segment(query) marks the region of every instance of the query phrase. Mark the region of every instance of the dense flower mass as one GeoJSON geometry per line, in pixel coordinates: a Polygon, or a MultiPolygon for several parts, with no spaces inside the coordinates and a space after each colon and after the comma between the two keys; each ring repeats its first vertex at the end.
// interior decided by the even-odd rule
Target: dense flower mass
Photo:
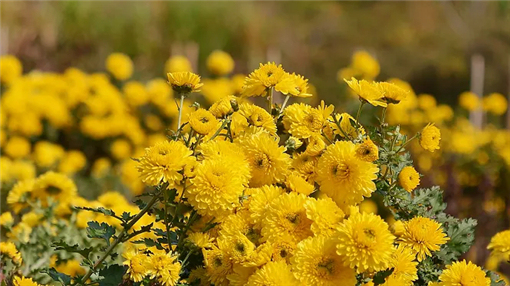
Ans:
{"type": "MultiPolygon", "coordinates": [[[[349,67],[338,73],[359,99],[357,115],[353,116],[343,110],[348,104],[335,106],[322,101],[316,107],[306,104],[315,93],[305,76],[285,71],[282,65],[270,62],[262,65],[247,76],[233,75],[234,61],[226,52],[216,50],[207,59],[206,66],[215,77],[202,80],[193,70],[196,66],[183,56],[173,56],[165,65],[168,82],[160,78],[145,83],[129,79],[133,73],[133,62],[124,54],[113,54],[105,61],[109,74],[88,74],[73,68],[60,75],[40,73],[23,74],[18,61],[10,56],[1,57],[2,80],[0,181],[6,190],[7,211],[0,215],[3,237],[0,243],[1,277],[10,285],[52,285],[52,280],[59,280],[66,285],[284,285],[383,285],[387,286],[434,285],[488,285],[497,281],[497,275],[458,258],[473,244],[475,220],[461,220],[446,214],[440,188],[417,188],[428,183],[428,178],[420,182],[420,173],[426,174],[427,160],[413,160],[405,148],[416,148],[432,157],[444,151],[439,145],[442,132],[431,122],[447,120],[451,110],[444,108],[413,120],[422,124],[406,135],[391,122],[408,119],[406,111],[413,108],[431,109],[437,104],[431,95],[416,96],[408,84],[398,80],[374,81],[381,69],[377,61],[367,52],[356,52],[349,67]],[[374,116],[361,111],[366,102],[380,115],[374,116]],[[253,102],[268,101],[262,107],[253,102]]],[[[488,247],[492,252],[491,260],[509,260],[510,251],[508,230],[494,236],[488,247]]],[[[475,104],[496,116],[506,109],[500,96],[492,94],[475,104]]],[[[501,135],[494,137],[503,155],[510,140],[501,135]]],[[[463,95],[464,108],[474,108],[473,95],[463,95]]],[[[470,152],[471,145],[457,142],[456,151],[470,152]]],[[[468,138],[469,132],[458,132],[457,136],[468,138]]]]}

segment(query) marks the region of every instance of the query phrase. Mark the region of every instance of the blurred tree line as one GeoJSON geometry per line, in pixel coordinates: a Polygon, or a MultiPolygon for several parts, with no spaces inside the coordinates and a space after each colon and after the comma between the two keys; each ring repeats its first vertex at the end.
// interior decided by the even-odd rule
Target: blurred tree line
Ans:
{"type": "Polygon", "coordinates": [[[237,63],[236,72],[246,73],[264,61],[273,60],[283,63],[286,68],[303,74],[316,86],[321,97],[335,102],[340,86],[336,78],[336,71],[349,63],[352,52],[358,49],[365,49],[374,54],[381,63],[382,72],[379,78],[399,77],[410,82],[417,92],[434,94],[441,103],[455,104],[458,95],[470,88],[470,60],[473,54],[481,54],[485,60],[485,76],[484,93],[497,92],[507,93],[509,88],[510,40],[510,1],[478,2],[368,2],[202,2],[158,1],[154,2],[84,1],[23,2],[1,2],[1,52],[17,55],[23,62],[26,71],[33,69],[61,71],[73,65],[88,71],[103,70],[105,56],[116,51],[126,53],[134,59],[137,79],[145,79],[163,75],[164,63],[170,55],[183,54],[189,57],[199,73],[205,72],[204,63],[208,54],[215,49],[222,49],[232,54],[237,63]]]}

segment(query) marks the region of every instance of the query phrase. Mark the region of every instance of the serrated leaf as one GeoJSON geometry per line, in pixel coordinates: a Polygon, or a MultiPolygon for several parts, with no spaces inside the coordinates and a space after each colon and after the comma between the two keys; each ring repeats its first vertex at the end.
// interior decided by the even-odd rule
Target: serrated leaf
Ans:
{"type": "Polygon", "coordinates": [[[42,272],[47,274],[55,281],[62,283],[62,285],[70,285],[72,277],[63,273],[58,272],[55,268],[51,268],[49,269],[43,270],[42,272]]]}
{"type": "Polygon", "coordinates": [[[99,281],[99,286],[117,286],[121,284],[123,280],[123,275],[124,275],[126,271],[126,267],[124,266],[118,265],[114,264],[116,265],[111,265],[107,268],[103,268],[99,273],[100,277],[101,276],[105,278],[99,281]]]}
{"type": "Polygon", "coordinates": [[[87,236],[90,238],[97,238],[104,239],[109,247],[110,244],[110,240],[115,233],[115,228],[105,223],[104,222],[100,224],[96,221],[90,221],[92,222],[88,222],[87,232],[87,236]]]}
{"type": "Polygon", "coordinates": [[[59,241],[52,244],[52,245],[55,249],[56,250],[64,250],[71,253],[77,253],[84,257],[88,259],[89,254],[93,251],[93,247],[84,248],[80,248],[78,244],[72,245],[67,244],[65,241],[59,241]]]}
{"type": "Polygon", "coordinates": [[[135,216],[133,216],[128,212],[123,212],[121,217],[123,221],[127,222],[134,217],[135,216]]]}
{"type": "Polygon", "coordinates": [[[103,214],[109,216],[116,216],[115,212],[113,210],[107,209],[103,207],[99,207],[95,208],[88,207],[74,206],[73,208],[77,210],[85,210],[103,214]]]}

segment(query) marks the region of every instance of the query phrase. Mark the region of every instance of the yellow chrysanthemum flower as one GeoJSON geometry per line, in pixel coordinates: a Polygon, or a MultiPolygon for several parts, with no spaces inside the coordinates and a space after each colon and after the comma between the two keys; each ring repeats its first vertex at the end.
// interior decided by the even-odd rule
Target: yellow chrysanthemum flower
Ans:
{"type": "MultiPolygon", "coordinates": [[[[246,77],[241,95],[250,97],[253,96],[267,96],[267,90],[274,87],[284,79],[287,75],[281,65],[277,65],[274,63],[269,62],[266,64],[260,64],[260,67],[254,71],[247,77],[246,77]]],[[[278,89],[275,90],[279,91],[278,89]]]]}
{"type": "Polygon", "coordinates": [[[270,242],[275,241],[280,237],[285,235],[289,235],[289,238],[296,242],[312,235],[311,226],[312,222],[306,215],[305,203],[311,199],[301,194],[293,193],[285,193],[276,198],[270,203],[269,207],[264,215],[264,220],[262,226],[262,235],[265,240],[270,242]]]}
{"type": "Polygon", "coordinates": [[[487,286],[491,285],[491,280],[481,268],[474,263],[464,261],[458,261],[446,266],[446,268],[439,277],[440,281],[443,286],[487,286]]]}
{"type": "Polygon", "coordinates": [[[21,62],[15,56],[9,55],[4,55],[0,57],[0,72],[1,76],[0,81],[5,84],[9,84],[20,77],[22,75],[23,69],[21,62]]]}
{"type": "Polygon", "coordinates": [[[191,72],[174,72],[172,73],[168,73],[167,76],[169,84],[171,85],[174,91],[180,94],[186,94],[192,92],[200,92],[200,88],[204,85],[200,81],[200,76],[191,72]]]}
{"type": "Polygon", "coordinates": [[[351,78],[351,80],[343,79],[353,91],[359,96],[360,100],[367,102],[374,106],[379,106],[386,107],[387,104],[384,98],[384,93],[373,83],[363,80],[358,81],[356,78],[351,78]]]}
{"type": "Polygon", "coordinates": [[[418,261],[422,261],[427,256],[431,256],[433,251],[438,251],[441,245],[447,242],[449,239],[443,231],[440,223],[428,218],[417,216],[406,222],[404,222],[404,232],[399,238],[399,242],[400,244],[410,248],[417,256],[418,261]]]}
{"type": "Polygon", "coordinates": [[[223,236],[219,237],[217,241],[218,245],[221,249],[228,249],[230,255],[230,259],[234,264],[239,265],[239,264],[246,265],[243,263],[249,263],[252,257],[256,255],[256,247],[254,243],[249,240],[246,236],[238,231],[238,232],[232,234],[227,236],[223,236]]]}
{"type": "Polygon", "coordinates": [[[336,121],[340,123],[337,125],[333,117],[328,118],[329,123],[328,125],[334,134],[338,135],[343,138],[357,138],[359,134],[365,134],[365,131],[363,127],[356,128],[357,122],[352,116],[347,113],[340,114],[335,114],[336,121]]]}
{"type": "Polygon", "coordinates": [[[14,220],[13,216],[12,216],[11,212],[8,211],[3,213],[0,216],[0,226],[8,226],[13,224],[14,220]]]}
{"type": "Polygon", "coordinates": [[[502,255],[506,260],[510,261],[510,230],[507,230],[500,232],[493,236],[488,246],[487,245],[487,249],[491,250],[494,254],[502,255]]]}
{"type": "Polygon", "coordinates": [[[278,146],[278,142],[269,133],[258,133],[242,139],[239,144],[244,150],[251,168],[251,172],[252,176],[250,182],[250,187],[259,187],[264,185],[268,185],[280,182],[284,180],[289,168],[291,162],[289,155],[285,153],[285,147],[281,146],[278,146]]]}
{"type": "Polygon", "coordinates": [[[420,139],[419,142],[423,149],[428,150],[428,151],[433,152],[439,149],[439,145],[441,138],[441,134],[439,129],[432,124],[429,123],[422,131],[420,135],[420,139]]]}
{"type": "Polygon", "coordinates": [[[294,154],[292,162],[292,168],[296,171],[306,180],[311,184],[314,184],[316,179],[317,173],[316,174],[317,169],[318,157],[310,156],[304,152],[299,154],[294,154]]]}
{"type": "Polygon", "coordinates": [[[35,282],[30,278],[16,276],[13,280],[13,282],[14,286],[39,286],[41,285],[35,282]]]}
{"type": "Polygon", "coordinates": [[[372,79],[376,78],[379,74],[380,70],[380,66],[377,60],[369,52],[362,50],[361,51],[357,51],[352,55],[352,59],[351,65],[353,69],[360,72],[362,78],[368,79],[372,79]]]}
{"type": "Polygon", "coordinates": [[[7,256],[14,264],[21,265],[23,261],[22,258],[21,254],[17,249],[13,242],[6,242],[2,241],[4,242],[0,242],[0,254],[3,256],[7,256]]]}
{"type": "Polygon", "coordinates": [[[192,152],[182,142],[170,141],[162,141],[151,147],[145,149],[145,153],[143,157],[139,159],[137,167],[143,182],[151,186],[156,186],[163,182],[169,183],[169,187],[173,187],[183,179],[181,172],[187,164],[193,163],[194,159],[191,158],[192,152]]]}
{"type": "Polygon", "coordinates": [[[378,285],[385,286],[408,286],[413,285],[412,282],[406,281],[405,277],[404,279],[403,277],[390,275],[390,276],[387,277],[384,283],[378,285]]]}
{"type": "Polygon", "coordinates": [[[356,154],[361,160],[369,162],[372,162],[378,159],[379,159],[379,153],[378,148],[369,137],[362,143],[356,145],[356,151],[355,149],[356,154]]]}
{"type": "Polygon", "coordinates": [[[25,157],[30,154],[31,146],[30,141],[23,137],[18,136],[14,136],[9,139],[9,140],[6,145],[4,151],[8,156],[14,159],[18,158],[22,158],[25,157]]]}
{"type": "Polygon", "coordinates": [[[223,51],[219,50],[214,50],[208,57],[206,63],[208,70],[214,74],[220,76],[228,74],[232,72],[234,68],[234,61],[231,56],[227,53],[223,51]]]}
{"type": "Polygon", "coordinates": [[[199,109],[189,114],[189,123],[192,129],[199,134],[206,135],[215,130],[217,125],[218,125],[218,121],[212,113],[200,107],[199,109]]]}
{"type": "Polygon", "coordinates": [[[332,113],[334,109],[333,105],[326,106],[323,101],[318,108],[312,108],[311,106],[301,103],[297,104],[293,104],[287,107],[284,112],[283,123],[285,128],[289,133],[298,138],[308,138],[314,135],[321,135],[321,132],[327,124],[327,119],[332,113]]]}
{"type": "Polygon", "coordinates": [[[463,92],[459,97],[459,105],[465,109],[469,111],[473,111],[479,108],[481,104],[480,105],[480,100],[478,96],[475,93],[471,92],[463,92]]]}
{"type": "Polygon", "coordinates": [[[483,109],[486,111],[491,113],[495,115],[502,115],[506,112],[508,104],[506,97],[499,93],[491,93],[483,98],[483,109]]]}
{"type": "Polygon", "coordinates": [[[284,192],[282,188],[272,185],[266,185],[256,189],[252,189],[252,193],[248,199],[244,204],[245,208],[249,211],[251,220],[256,224],[260,225],[266,213],[270,203],[284,192]]]}
{"type": "Polygon", "coordinates": [[[238,108],[236,97],[232,95],[228,96],[226,96],[222,98],[214,103],[212,105],[209,109],[209,110],[214,116],[218,118],[222,118],[229,114],[230,114],[235,111],[234,110],[233,105],[238,108]]]}
{"type": "Polygon", "coordinates": [[[67,152],[62,159],[59,164],[58,168],[59,172],[61,172],[68,175],[73,174],[79,171],[84,168],[87,163],[87,159],[84,154],[80,151],[74,150],[70,150],[72,151],[67,152]]]}
{"type": "Polygon", "coordinates": [[[323,236],[330,236],[335,233],[337,228],[343,220],[345,215],[344,213],[336,204],[330,197],[326,197],[324,198],[313,199],[308,200],[305,204],[306,214],[308,218],[312,221],[311,229],[316,236],[322,235],[323,236]]]}
{"type": "Polygon", "coordinates": [[[383,93],[383,97],[386,101],[387,103],[392,104],[398,104],[400,101],[405,100],[410,92],[395,84],[390,82],[378,82],[377,84],[377,88],[383,93]]]}
{"type": "Polygon", "coordinates": [[[270,262],[265,265],[256,271],[250,276],[246,285],[249,286],[290,286],[297,285],[298,282],[293,275],[290,266],[285,263],[285,261],[280,261],[276,262],[270,262]]]}
{"type": "Polygon", "coordinates": [[[239,197],[242,196],[245,186],[248,182],[247,178],[243,176],[235,169],[230,165],[231,160],[227,158],[216,158],[205,160],[196,166],[196,172],[195,177],[191,180],[192,186],[186,190],[185,196],[188,198],[189,202],[200,214],[220,217],[229,214],[235,207],[239,205],[239,197]]]}
{"type": "Polygon", "coordinates": [[[19,213],[21,210],[27,206],[27,199],[29,198],[32,191],[35,180],[29,179],[30,180],[20,181],[9,191],[7,198],[7,203],[12,209],[15,213],[19,213]]]}
{"type": "Polygon", "coordinates": [[[167,73],[182,72],[192,72],[192,68],[191,63],[186,56],[177,55],[169,58],[165,63],[165,72],[167,73]]]}
{"type": "Polygon", "coordinates": [[[77,194],[77,189],[75,184],[70,178],[63,174],[57,173],[50,171],[40,176],[35,180],[31,194],[33,198],[37,199],[42,201],[43,205],[47,205],[47,199],[50,198],[57,202],[61,205],[70,202],[77,194]]]}
{"type": "Polygon", "coordinates": [[[150,262],[149,262],[152,267],[152,275],[157,278],[158,282],[165,286],[172,286],[177,285],[180,278],[181,265],[178,261],[176,256],[171,256],[171,254],[161,253],[156,253],[150,257],[150,262]]]}
{"type": "Polygon", "coordinates": [[[411,285],[413,280],[414,281],[418,279],[417,270],[417,266],[418,264],[415,260],[415,255],[412,250],[401,245],[396,250],[393,254],[393,259],[390,264],[390,268],[393,268],[393,272],[390,276],[394,278],[403,280],[405,283],[405,285],[411,285]]]}
{"type": "Polygon", "coordinates": [[[321,285],[325,286],[342,285],[356,285],[356,278],[355,271],[344,264],[342,259],[336,252],[336,244],[334,239],[321,236],[316,236],[305,239],[299,243],[292,259],[292,265],[294,274],[300,281],[304,285],[321,285]]]}
{"type": "Polygon", "coordinates": [[[317,179],[321,190],[330,197],[342,208],[361,202],[364,196],[369,198],[376,188],[374,181],[377,177],[378,167],[372,163],[360,160],[356,155],[356,146],[351,142],[339,141],[334,144],[329,146],[319,160],[317,168],[317,179]]]}
{"type": "Polygon", "coordinates": [[[303,194],[307,196],[311,194],[311,193],[315,191],[315,188],[313,184],[311,184],[303,177],[297,172],[296,173],[295,171],[290,173],[287,177],[286,182],[286,187],[292,191],[295,192],[303,194]]]}
{"type": "Polygon", "coordinates": [[[204,263],[208,278],[209,278],[209,282],[215,285],[228,285],[229,281],[227,280],[227,276],[233,273],[234,268],[234,264],[231,258],[230,252],[225,249],[221,249],[217,247],[213,247],[212,249],[201,249],[204,257],[204,263]]]}
{"type": "Polygon", "coordinates": [[[394,236],[391,233],[387,224],[378,216],[374,214],[360,213],[352,213],[350,217],[344,221],[339,227],[339,231],[336,236],[337,240],[337,254],[341,256],[344,264],[354,269],[359,273],[367,271],[379,271],[388,268],[392,260],[394,236]]]}
{"type": "Polygon", "coordinates": [[[321,155],[324,151],[326,147],[326,143],[321,135],[313,135],[307,139],[307,143],[306,148],[304,153],[305,153],[311,156],[317,156],[321,155]]]}
{"type": "Polygon", "coordinates": [[[187,240],[192,244],[199,248],[205,248],[212,247],[214,239],[207,233],[198,232],[194,232],[187,235],[189,236],[185,239],[187,240]]]}
{"type": "Polygon", "coordinates": [[[282,94],[290,96],[307,98],[305,97],[310,97],[313,95],[310,93],[308,93],[308,80],[302,76],[294,73],[292,74],[286,74],[282,80],[276,85],[276,90],[280,91],[282,94]]]}
{"type": "Polygon", "coordinates": [[[400,185],[406,190],[406,191],[411,192],[420,184],[420,178],[419,173],[415,170],[413,166],[405,166],[401,171],[398,176],[400,185]]]}
{"type": "Polygon", "coordinates": [[[267,244],[271,247],[271,251],[270,258],[273,261],[285,261],[288,263],[290,263],[297,245],[297,243],[290,237],[291,236],[287,234],[277,238],[276,240],[270,243],[268,242],[264,243],[267,244]]]}
{"type": "Polygon", "coordinates": [[[260,107],[250,103],[244,103],[239,106],[239,110],[238,114],[242,115],[247,120],[248,126],[253,127],[257,130],[263,130],[268,132],[272,134],[276,134],[276,125],[273,118],[267,111],[260,107]]]}
{"type": "Polygon", "coordinates": [[[128,266],[127,272],[126,272],[129,276],[130,280],[134,282],[141,282],[145,276],[150,275],[152,271],[151,259],[147,255],[143,253],[139,253],[136,249],[127,249],[122,255],[125,260],[122,264],[128,266]]]}
{"type": "Polygon", "coordinates": [[[121,80],[125,80],[131,77],[133,73],[133,63],[130,58],[126,55],[122,53],[111,53],[107,58],[105,63],[107,71],[111,73],[116,79],[121,80]]]}

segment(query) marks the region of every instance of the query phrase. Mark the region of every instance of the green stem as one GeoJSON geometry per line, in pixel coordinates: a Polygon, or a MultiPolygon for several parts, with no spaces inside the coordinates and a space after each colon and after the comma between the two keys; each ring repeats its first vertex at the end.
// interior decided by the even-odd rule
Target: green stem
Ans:
{"type": "Polygon", "coordinates": [[[419,133],[416,134],[411,138],[408,140],[403,144],[402,144],[396,152],[395,154],[397,154],[410,142],[416,138],[421,134],[419,133]]]}
{"type": "Polygon", "coordinates": [[[212,140],[219,135],[226,125],[227,125],[230,120],[228,118],[224,120],[221,126],[209,140],[210,141],[212,140]]]}
{"type": "Polygon", "coordinates": [[[168,220],[168,198],[166,190],[164,192],[164,207],[165,215],[164,219],[166,228],[167,241],[170,246],[170,228],[168,220]]]}
{"type": "Polygon", "coordinates": [[[384,107],[382,111],[381,122],[381,126],[383,126],[385,122],[386,113],[387,111],[387,107],[384,107]]]}
{"type": "Polygon", "coordinates": [[[190,250],[183,261],[182,260],[181,264],[184,268],[185,264],[190,256],[194,251],[192,250],[190,250]]]}
{"type": "Polygon", "coordinates": [[[280,110],[279,116],[281,116],[282,115],[285,108],[290,98],[290,97],[291,96],[287,95],[284,101],[280,110]]]}
{"type": "Polygon", "coordinates": [[[273,90],[272,86],[269,90],[268,103],[269,103],[268,110],[269,114],[273,113],[272,112],[273,95],[273,90]]]}
{"type": "Polygon", "coordinates": [[[363,100],[362,102],[361,100],[360,105],[357,112],[356,119],[357,124],[359,125],[359,119],[361,112],[363,105],[364,107],[365,102],[363,100]]]}
{"type": "Polygon", "coordinates": [[[196,211],[193,210],[192,213],[189,218],[185,226],[184,230],[181,234],[179,238],[179,240],[175,249],[177,251],[182,243],[183,243],[185,235],[189,229],[196,214],[197,214],[196,211]]]}
{"type": "Polygon", "coordinates": [[[181,123],[183,106],[184,102],[184,94],[181,94],[180,103],[180,105],[178,107],[179,114],[178,115],[178,129],[177,133],[180,134],[181,123]]]}
{"type": "Polygon", "coordinates": [[[108,247],[103,256],[98,259],[94,264],[80,281],[78,285],[85,285],[85,283],[90,277],[94,272],[97,267],[108,257],[113,250],[123,239],[123,238],[135,223],[139,221],[149,210],[157,201],[160,193],[156,194],[151,200],[130,222],[130,223],[125,226],[115,241],[108,247]]]}

